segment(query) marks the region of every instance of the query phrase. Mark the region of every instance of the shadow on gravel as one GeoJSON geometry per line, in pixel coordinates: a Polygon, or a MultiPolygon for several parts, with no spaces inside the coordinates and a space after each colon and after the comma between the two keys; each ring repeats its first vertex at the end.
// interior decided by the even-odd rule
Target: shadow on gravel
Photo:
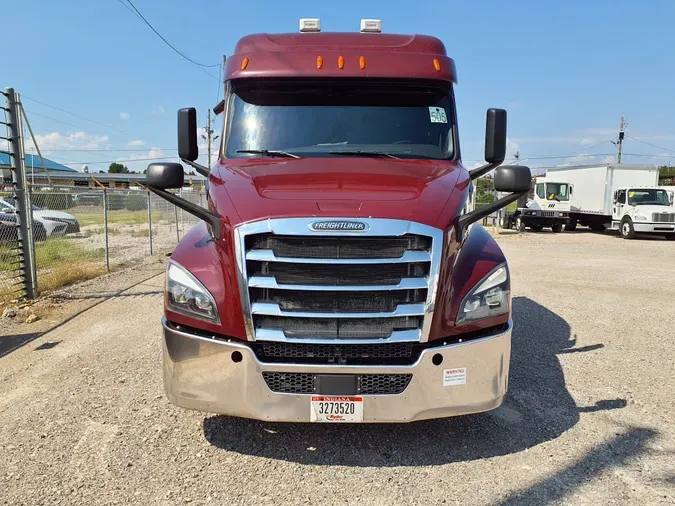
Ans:
{"type": "Polygon", "coordinates": [[[509,394],[503,406],[494,411],[475,415],[403,424],[328,425],[324,424],[274,424],[215,415],[204,420],[203,428],[206,439],[216,447],[245,454],[316,465],[375,466],[403,466],[436,465],[459,461],[467,461],[519,452],[558,437],[579,421],[581,411],[587,412],[621,408],[626,405],[626,400],[600,400],[593,407],[579,408],[565,386],[565,379],[557,355],[573,348],[575,341],[565,320],[546,308],[525,297],[513,298],[513,316],[515,323],[513,335],[509,394]]]}
{"type": "Polygon", "coordinates": [[[574,492],[580,487],[589,482],[603,472],[613,468],[626,466],[635,458],[649,451],[648,443],[657,436],[657,432],[646,428],[633,427],[623,433],[617,434],[614,438],[595,447],[582,458],[565,468],[523,490],[510,495],[498,505],[547,504],[557,502],[574,492]]]}
{"type": "MultiPolygon", "coordinates": [[[[65,296],[51,297],[56,301],[79,300],[93,300],[91,305],[66,318],[52,327],[44,331],[22,334],[12,334],[4,336],[0,335],[0,358],[59,328],[97,306],[113,298],[132,297],[154,296],[163,294],[163,290],[154,290],[136,293],[124,293],[129,290],[142,284],[162,274],[160,272],[115,292],[103,293],[95,293],[78,296],[65,296]]],[[[54,347],[55,345],[44,347],[46,345],[42,345],[35,350],[46,350],[54,347]]]]}

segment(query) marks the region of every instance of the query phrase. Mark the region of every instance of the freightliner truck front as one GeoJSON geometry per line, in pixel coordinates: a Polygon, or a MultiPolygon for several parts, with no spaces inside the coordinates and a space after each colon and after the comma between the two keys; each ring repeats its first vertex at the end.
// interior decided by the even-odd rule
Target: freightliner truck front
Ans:
{"type": "Polygon", "coordinates": [[[363,20],[361,33],[321,33],[319,19],[302,20],[300,33],[249,35],[239,41],[225,68],[226,97],[215,109],[224,116],[219,161],[210,169],[198,164],[196,111],[192,107],[178,111],[179,158],[207,177],[208,207],[197,206],[168,191],[183,186],[183,165],[176,163],[150,164],[146,180],[152,191],[203,220],[181,239],[168,264],[163,325],[163,368],[165,391],[170,401],[185,408],[271,421],[302,422],[405,422],[479,412],[498,408],[507,392],[512,332],[510,274],[506,259],[493,237],[476,222],[516,199],[530,189],[530,169],[522,166],[501,166],[506,152],[506,111],[494,108],[487,111],[485,165],[471,171],[462,166],[453,88],[456,81],[455,65],[441,41],[431,36],[383,34],[378,20],[363,20]],[[496,189],[509,195],[480,210],[465,212],[471,180],[493,170],[496,189]]]}

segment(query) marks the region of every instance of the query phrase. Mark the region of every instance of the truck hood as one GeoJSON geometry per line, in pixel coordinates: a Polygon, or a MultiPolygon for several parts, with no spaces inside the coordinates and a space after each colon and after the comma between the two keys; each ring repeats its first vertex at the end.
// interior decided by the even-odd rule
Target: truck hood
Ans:
{"type": "Polygon", "coordinates": [[[411,220],[435,226],[457,216],[465,201],[469,184],[466,172],[459,163],[434,160],[398,160],[386,158],[344,158],[265,159],[249,159],[221,160],[209,178],[211,203],[222,217],[229,217],[231,221],[246,222],[269,217],[329,216],[336,217],[382,217],[411,220]]]}

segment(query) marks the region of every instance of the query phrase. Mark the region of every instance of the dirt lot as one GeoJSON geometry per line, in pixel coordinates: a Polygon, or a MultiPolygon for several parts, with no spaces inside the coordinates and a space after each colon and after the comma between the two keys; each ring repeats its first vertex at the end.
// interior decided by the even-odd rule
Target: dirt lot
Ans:
{"type": "Polygon", "coordinates": [[[83,283],[32,307],[43,319],[29,325],[0,320],[0,504],[67,504],[376,504],[675,504],[675,370],[673,302],[675,298],[675,245],[661,240],[625,241],[613,236],[582,232],[559,234],[543,232],[498,237],[511,263],[515,325],[509,399],[504,406],[488,414],[395,426],[345,426],[269,424],[190,412],[169,405],[163,395],[160,372],[160,318],[162,307],[163,264],[159,258],[150,259],[137,268],[83,283]]]}

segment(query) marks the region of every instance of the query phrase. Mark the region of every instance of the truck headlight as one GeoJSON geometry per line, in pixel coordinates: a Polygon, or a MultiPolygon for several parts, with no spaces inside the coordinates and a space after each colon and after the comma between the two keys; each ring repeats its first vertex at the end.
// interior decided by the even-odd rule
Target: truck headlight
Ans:
{"type": "Polygon", "coordinates": [[[509,276],[507,264],[503,263],[494,269],[475,286],[464,298],[460,306],[456,321],[457,325],[506,313],[509,311],[509,276]]]}
{"type": "Polygon", "coordinates": [[[220,322],[214,298],[206,288],[187,270],[175,262],[171,261],[168,266],[167,273],[166,289],[167,305],[170,310],[188,316],[213,323],[219,324],[220,322]]]}
{"type": "Polygon", "coordinates": [[[638,214],[637,214],[634,216],[635,220],[640,221],[647,221],[648,219],[648,217],[638,214]]]}

